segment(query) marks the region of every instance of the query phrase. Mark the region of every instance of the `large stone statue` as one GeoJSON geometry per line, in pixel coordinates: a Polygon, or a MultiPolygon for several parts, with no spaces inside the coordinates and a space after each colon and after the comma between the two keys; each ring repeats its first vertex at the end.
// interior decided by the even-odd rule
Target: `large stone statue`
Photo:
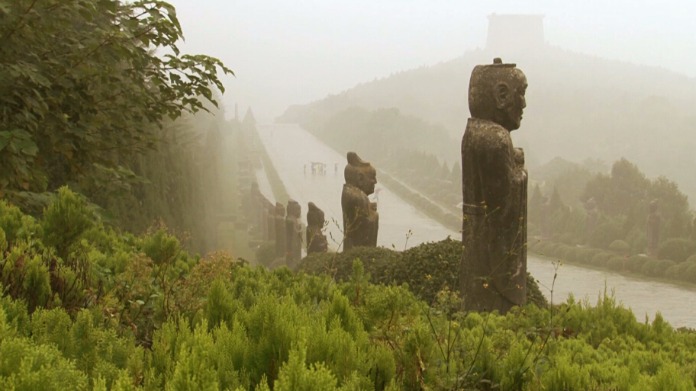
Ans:
{"type": "Polygon", "coordinates": [[[471,117],[468,122],[461,144],[463,204],[463,254],[460,273],[461,288],[464,298],[464,305],[467,310],[507,312],[513,306],[526,304],[526,233],[527,173],[524,167],[524,154],[521,149],[513,147],[510,132],[520,127],[523,110],[526,106],[525,95],[527,83],[524,73],[513,64],[505,64],[497,57],[492,65],[477,65],[472,72],[469,87],[469,106],[471,117]]]}
{"type": "Polygon", "coordinates": [[[288,265],[292,265],[301,259],[302,243],[302,225],[300,220],[301,218],[301,206],[297,201],[289,200],[287,207],[287,214],[285,222],[286,234],[286,254],[285,258],[288,265]]]}
{"type": "Polygon", "coordinates": [[[365,162],[354,152],[348,152],[347,157],[348,162],[344,171],[345,182],[342,194],[341,202],[343,213],[344,245],[344,252],[356,246],[376,246],[378,230],[378,216],[376,203],[370,202],[367,196],[374,192],[376,182],[376,171],[369,162],[365,162]]]}
{"type": "Polygon", "coordinates": [[[659,200],[655,199],[649,203],[649,212],[646,227],[647,249],[647,254],[656,257],[658,252],[658,248],[660,239],[660,230],[661,218],[658,210],[659,200]]]}
{"type": "Polygon", "coordinates": [[[319,252],[326,252],[328,248],[328,244],[326,236],[322,233],[325,225],[325,216],[323,211],[316,206],[312,201],[308,203],[307,221],[306,238],[307,254],[319,252]]]}

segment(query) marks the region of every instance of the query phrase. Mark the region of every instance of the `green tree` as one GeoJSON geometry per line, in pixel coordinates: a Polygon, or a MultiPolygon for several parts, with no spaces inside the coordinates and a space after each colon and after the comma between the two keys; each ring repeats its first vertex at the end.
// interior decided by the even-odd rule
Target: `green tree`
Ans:
{"type": "Polygon", "coordinates": [[[117,168],[124,155],[143,152],[152,147],[162,136],[161,125],[166,118],[178,118],[182,112],[205,110],[205,100],[215,104],[212,87],[224,90],[218,72],[233,73],[218,60],[204,55],[182,54],[177,45],[183,34],[173,6],[163,1],[143,0],[128,2],[113,0],[0,0],[0,107],[0,195],[16,199],[23,195],[53,190],[66,183],[77,180],[95,171],[98,167],[117,168]]]}

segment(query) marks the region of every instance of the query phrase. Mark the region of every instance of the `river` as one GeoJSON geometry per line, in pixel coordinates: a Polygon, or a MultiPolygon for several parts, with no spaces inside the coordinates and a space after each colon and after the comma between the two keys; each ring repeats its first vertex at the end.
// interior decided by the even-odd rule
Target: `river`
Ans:
{"type": "MultiPolygon", "coordinates": [[[[592,305],[605,290],[631,310],[641,322],[647,316],[652,319],[657,311],[675,327],[685,327],[696,328],[696,312],[689,303],[696,302],[696,290],[665,283],[624,276],[615,273],[562,264],[556,269],[552,260],[528,254],[528,271],[539,281],[542,291],[550,299],[552,285],[554,303],[562,302],[572,293],[577,300],[588,299],[592,305]]],[[[301,204],[303,220],[306,214],[308,202],[313,202],[324,211],[328,221],[327,236],[333,249],[339,248],[342,236],[341,230],[342,214],[340,203],[343,182],[343,169],[346,163],[346,158],[297,125],[272,124],[258,126],[259,136],[283,182],[290,197],[301,204]],[[312,170],[313,161],[317,169],[323,165],[324,170],[312,170]]],[[[380,218],[378,245],[398,250],[402,250],[430,241],[438,241],[447,237],[460,238],[460,234],[445,227],[427,216],[378,183],[373,201],[377,201],[380,218]]],[[[269,187],[265,182],[260,188],[270,200],[274,200],[269,187]]]]}

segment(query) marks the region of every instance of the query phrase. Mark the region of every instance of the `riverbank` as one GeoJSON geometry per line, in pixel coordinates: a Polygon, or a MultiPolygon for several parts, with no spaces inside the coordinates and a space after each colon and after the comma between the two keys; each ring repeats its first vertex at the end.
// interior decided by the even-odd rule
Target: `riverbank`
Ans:
{"type": "Polygon", "coordinates": [[[599,249],[569,245],[538,239],[530,239],[528,243],[528,251],[540,257],[560,261],[591,269],[616,273],[626,276],[647,281],[652,281],[670,284],[696,291],[696,280],[692,274],[685,273],[679,274],[680,269],[692,267],[692,262],[677,263],[669,260],[659,260],[645,256],[622,256],[612,252],[599,249]]]}

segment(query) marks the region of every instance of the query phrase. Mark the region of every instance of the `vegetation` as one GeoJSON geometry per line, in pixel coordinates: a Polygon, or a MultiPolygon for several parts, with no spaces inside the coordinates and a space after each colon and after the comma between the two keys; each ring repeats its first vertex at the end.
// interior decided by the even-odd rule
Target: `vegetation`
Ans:
{"type": "MultiPolygon", "coordinates": [[[[297,269],[312,274],[326,274],[339,281],[348,281],[353,273],[352,266],[354,259],[360,259],[366,272],[374,283],[404,285],[420,299],[432,305],[437,302],[439,293],[444,290],[459,291],[459,270],[461,261],[462,247],[461,241],[448,238],[438,242],[425,243],[401,252],[383,248],[360,247],[339,253],[314,253],[304,258],[297,269]]],[[[542,307],[548,305],[533,277],[528,274],[528,301],[542,307]]]]}
{"type": "MultiPolygon", "coordinates": [[[[696,333],[674,330],[658,315],[652,323],[639,323],[630,311],[618,306],[611,297],[603,297],[595,307],[572,300],[552,307],[529,305],[505,315],[458,312],[458,296],[445,288],[436,293],[430,306],[417,298],[406,285],[372,284],[363,265],[383,263],[395,253],[385,250],[359,254],[366,260],[351,262],[350,276],[338,282],[328,276],[311,276],[282,269],[252,268],[219,253],[203,258],[189,256],[175,237],[161,229],[142,236],[122,235],[104,225],[84,198],[62,188],[38,220],[4,201],[0,202],[0,266],[3,295],[0,301],[0,380],[3,389],[228,389],[232,390],[435,389],[608,389],[687,390],[696,388],[696,333]],[[67,232],[61,228],[68,222],[73,229],[67,232]]],[[[456,252],[457,242],[449,240],[416,248],[402,255],[402,263],[448,262],[446,254],[456,252]]],[[[424,291],[437,288],[425,282],[424,291]]],[[[377,267],[372,278],[381,279],[377,267]]]]}
{"type": "Polygon", "coordinates": [[[533,189],[529,202],[530,230],[530,249],[540,253],[578,263],[607,268],[620,272],[628,272],[683,282],[696,283],[696,276],[689,272],[692,263],[688,262],[691,256],[696,254],[696,232],[686,197],[675,184],[662,176],[651,181],[633,164],[622,158],[614,164],[610,174],[597,173],[587,179],[582,193],[575,190],[565,193],[578,195],[577,199],[562,199],[560,184],[568,182],[578,172],[577,168],[556,173],[558,180],[548,179],[545,188],[546,192],[553,186],[553,194],[549,197],[544,195],[539,185],[533,189]],[[659,218],[654,224],[658,227],[659,239],[657,248],[649,252],[647,234],[649,207],[651,203],[656,204],[659,218]]]}
{"type": "MultiPolygon", "coordinates": [[[[553,306],[531,304],[504,315],[463,313],[453,287],[461,244],[451,240],[423,245],[401,253],[377,249],[338,261],[314,259],[315,271],[327,269],[334,277],[252,267],[225,254],[191,255],[177,236],[160,224],[139,235],[121,232],[116,226],[143,229],[155,215],[186,229],[211,216],[206,208],[189,215],[177,214],[188,206],[201,204],[216,178],[225,177],[224,187],[242,186],[222,173],[219,149],[227,136],[245,142],[244,129],[225,136],[221,121],[189,117],[170,122],[185,111],[216,110],[198,99],[213,101],[212,85],[221,89],[216,71],[229,71],[212,57],[180,55],[175,43],[181,35],[174,8],[161,1],[0,1],[0,63],[5,71],[0,79],[0,165],[0,216],[0,390],[169,390],[192,389],[259,390],[578,389],[687,390],[696,388],[696,333],[674,330],[657,315],[652,323],[642,323],[607,296],[594,307],[573,301],[553,306]]],[[[664,251],[687,251],[678,242],[664,251]]]]}

